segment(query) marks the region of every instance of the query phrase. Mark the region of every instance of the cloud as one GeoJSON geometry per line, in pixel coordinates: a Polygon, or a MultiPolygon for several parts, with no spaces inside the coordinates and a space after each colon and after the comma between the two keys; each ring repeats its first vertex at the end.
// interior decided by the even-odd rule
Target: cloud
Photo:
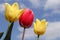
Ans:
{"type": "Polygon", "coordinates": [[[50,17],[55,15],[59,15],[60,17],[60,0],[47,0],[45,5],[44,7],[45,15],[44,13],[43,17],[50,17]]]}
{"type": "Polygon", "coordinates": [[[41,4],[40,1],[41,0],[28,0],[31,4],[32,2],[32,4],[35,8],[39,8],[41,4]]]}
{"type": "Polygon", "coordinates": [[[23,3],[21,3],[20,6],[20,8],[29,8],[23,3]]]}
{"type": "Polygon", "coordinates": [[[56,17],[60,16],[60,10],[54,10],[51,12],[45,12],[45,15],[44,13],[42,17],[44,18],[45,16],[45,18],[48,17],[54,17],[54,15],[59,15],[56,17]]]}
{"type": "Polygon", "coordinates": [[[45,5],[45,9],[59,9],[60,7],[60,0],[47,0],[46,4],[45,5]]]}
{"type": "Polygon", "coordinates": [[[5,10],[5,6],[4,3],[2,4],[0,4],[0,12],[3,12],[5,10]]]}
{"type": "Polygon", "coordinates": [[[45,34],[46,36],[45,35],[46,39],[47,40],[54,40],[58,37],[60,37],[60,31],[59,33],[60,27],[60,22],[52,22],[51,24],[50,22],[47,28],[47,30],[45,34]]]}
{"type": "MultiPolygon", "coordinates": [[[[58,36],[59,38],[60,36],[60,22],[49,22],[47,28],[47,29],[44,35],[39,37],[41,38],[39,39],[47,40],[56,40],[58,36]],[[43,38],[44,38],[45,39],[43,39],[43,38]]],[[[33,33],[33,28],[30,28],[26,30],[25,35],[25,39],[30,39],[34,40],[35,39],[36,40],[36,36],[34,32],[33,33]]],[[[22,38],[22,33],[17,36],[20,40],[22,38]]],[[[19,31],[20,31],[24,30],[20,28],[19,31]]]]}
{"type": "Polygon", "coordinates": [[[41,8],[45,5],[46,1],[47,0],[27,0],[32,4],[33,8],[41,8]]]}

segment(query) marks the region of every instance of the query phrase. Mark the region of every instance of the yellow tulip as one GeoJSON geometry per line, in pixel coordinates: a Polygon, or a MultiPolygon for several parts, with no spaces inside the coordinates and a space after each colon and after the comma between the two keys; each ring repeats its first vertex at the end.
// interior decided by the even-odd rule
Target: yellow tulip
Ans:
{"type": "Polygon", "coordinates": [[[43,35],[45,33],[47,24],[49,23],[45,21],[47,20],[44,19],[40,21],[39,19],[36,19],[36,23],[34,23],[34,32],[38,35],[43,35]]]}
{"type": "Polygon", "coordinates": [[[20,9],[19,11],[19,7],[18,3],[15,2],[12,6],[10,4],[6,3],[5,4],[5,17],[9,22],[13,22],[18,20],[20,15],[22,14],[23,10],[24,9],[20,9]]]}

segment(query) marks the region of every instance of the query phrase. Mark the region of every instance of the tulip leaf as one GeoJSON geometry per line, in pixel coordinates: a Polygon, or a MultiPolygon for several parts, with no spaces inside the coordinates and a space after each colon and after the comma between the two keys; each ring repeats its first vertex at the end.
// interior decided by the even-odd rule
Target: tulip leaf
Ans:
{"type": "Polygon", "coordinates": [[[9,26],[5,37],[4,40],[11,40],[11,35],[13,27],[14,22],[11,22],[9,26]]]}
{"type": "Polygon", "coordinates": [[[0,40],[1,38],[2,37],[4,32],[1,32],[0,35],[0,40]]]}

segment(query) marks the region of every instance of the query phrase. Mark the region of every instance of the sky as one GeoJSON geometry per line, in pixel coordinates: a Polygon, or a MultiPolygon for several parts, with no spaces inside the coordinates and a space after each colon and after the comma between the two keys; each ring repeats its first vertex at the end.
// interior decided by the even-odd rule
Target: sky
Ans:
{"type": "MultiPolygon", "coordinates": [[[[33,11],[34,15],[34,21],[32,22],[35,22],[36,18],[41,19],[39,20],[46,19],[48,23],[48,25],[46,31],[44,35],[41,35],[39,39],[42,40],[60,40],[60,0],[0,0],[0,32],[4,32],[4,34],[2,38],[0,40],[3,40],[4,36],[5,37],[8,27],[9,23],[10,22],[6,21],[4,14],[5,14],[5,5],[4,5],[6,2],[12,5],[15,1],[16,2],[18,3],[20,8],[29,8],[33,11]]],[[[11,40],[21,40],[22,39],[22,35],[23,29],[19,24],[19,21],[16,21],[14,24],[14,26],[12,32],[11,40]]],[[[36,40],[37,36],[34,32],[33,29],[33,23],[30,28],[26,29],[25,36],[24,40],[36,40]]]]}

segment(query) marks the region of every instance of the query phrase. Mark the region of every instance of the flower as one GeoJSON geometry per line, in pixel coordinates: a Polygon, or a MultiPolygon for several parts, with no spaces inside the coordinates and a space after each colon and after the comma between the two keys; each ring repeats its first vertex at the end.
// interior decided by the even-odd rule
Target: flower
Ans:
{"type": "Polygon", "coordinates": [[[45,33],[47,24],[49,23],[45,21],[47,20],[44,19],[40,21],[39,19],[36,19],[36,23],[34,23],[34,32],[38,35],[43,35],[45,33]]]}
{"type": "Polygon", "coordinates": [[[29,28],[32,24],[34,18],[34,14],[33,14],[32,10],[31,10],[27,8],[25,9],[24,10],[24,11],[20,18],[19,19],[19,23],[22,27],[27,28],[29,28]]]}
{"type": "Polygon", "coordinates": [[[10,21],[8,22],[13,22],[19,19],[19,16],[22,14],[23,10],[24,9],[20,9],[19,11],[19,7],[18,3],[15,2],[12,6],[10,4],[6,3],[5,4],[5,16],[6,20],[10,21]]]}

